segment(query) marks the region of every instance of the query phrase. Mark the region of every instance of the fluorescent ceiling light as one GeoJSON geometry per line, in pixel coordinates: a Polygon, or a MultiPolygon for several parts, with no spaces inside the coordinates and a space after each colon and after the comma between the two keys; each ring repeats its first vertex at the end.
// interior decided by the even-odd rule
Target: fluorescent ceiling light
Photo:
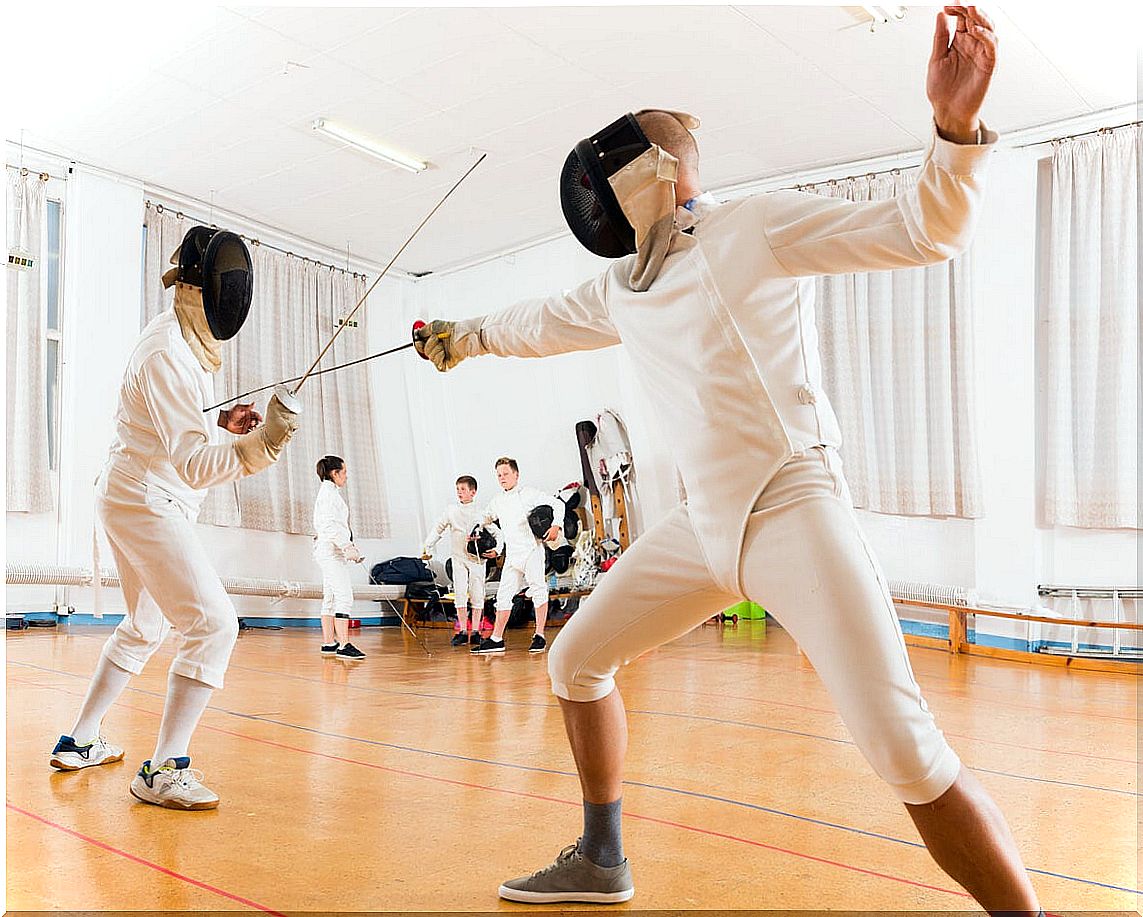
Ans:
{"type": "Polygon", "coordinates": [[[427,170],[428,163],[391,149],[335,123],[319,118],[314,121],[312,126],[315,131],[348,146],[388,163],[415,173],[427,170]]]}

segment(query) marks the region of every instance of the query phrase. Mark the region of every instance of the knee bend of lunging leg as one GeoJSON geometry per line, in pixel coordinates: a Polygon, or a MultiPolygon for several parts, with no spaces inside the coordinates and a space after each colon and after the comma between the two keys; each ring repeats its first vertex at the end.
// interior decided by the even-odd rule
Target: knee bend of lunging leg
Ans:
{"type": "Polygon", "coordinates": [[[939,733],[928,741],[899,744],[894,748],[888,741],[875,751],[866,755],[876,772],[887,783],[902,802],[912,805],[923,805],[935,801],[951,787],[960,772],[961,763],[957,755],[939,733]]]}
{"type": "Polygon", "coordinates": [[[597,701],[609,695],[614,688],[614,670],[600,670],[586,664],[582,657],[562,644],[558,638],[552,645],[548,655],[548,670],[553,692],[561,699],[581,703],[597,701]]]}

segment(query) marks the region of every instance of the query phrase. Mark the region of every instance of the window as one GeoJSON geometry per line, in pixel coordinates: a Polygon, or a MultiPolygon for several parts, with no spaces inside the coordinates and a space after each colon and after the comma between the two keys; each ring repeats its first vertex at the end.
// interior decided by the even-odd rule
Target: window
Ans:
{"type": "Polygon", "coordinates": [[[48,199],[46,209],[47,246],[43,258],[43,266],[46,278],[46,364],[45,368],[46,390],[46,414],[48,434],[49,466],[52,471],[58,470],[60,409],[61,335],[60,311],[61,249],[61,203],[58,199],[48,199]]]}

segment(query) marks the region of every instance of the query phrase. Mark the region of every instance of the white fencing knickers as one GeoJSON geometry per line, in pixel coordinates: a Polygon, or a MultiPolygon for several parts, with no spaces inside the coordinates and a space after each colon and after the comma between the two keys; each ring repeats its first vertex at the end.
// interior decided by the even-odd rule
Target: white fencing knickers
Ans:
{"type": "Polygon", "coordinates": [[[102,652],[115,665],[137,676],[172,628],[182,637],[169,671],[221,689],[238,632],[237,613],[195,532],[189,510],[157,487],[145,485],[109,467],[99,481],[96,507],[114,557],[127,609],[126,615],[106,642],[102,652]]]}
{"type": "Polygon", "coordinates": [[[469,606],[474,609],[483,609],[485,601],[485,584],[486,566],[485,561],[472,561],[465,555],[452,555],[452,561],[454,608],[469,606]]]}
{"type": "Polygon", "coordinates": [[[824,683],[862,754],[904,803],[923,804],[935,800],[951,786],[960,771],[960,761],[937,728],[913,676],[899,622],[880,569],[859,528],[836,451],[819,446],[793,458],[780,469],[759,497],[747,524],[738,579],[741,596],[720,589],[708,569],[684,504],[639,538],[600,582],[553,642],[548,662],[554,693],[565,700],[587,702],[605,698],[615,687],[613,676],[619,667],[649,650],[677,638],[744,597],[763,605],[794,638],[824,683]]]}
{"type": "Polygon", "coordinates": [[[325,541],[317,540],[314,546],[313,554],[322,574],[323,596],[320,614],[326,616],[351,617],[354,598],[348,563],[333,545],[325,541]]]}
{"type": "Polygon", "coordinates": [[[528,598],[538,607],[548,602],[548,588],[544,579],[545,553],[542,545],[538,544],[528,553],[515,554],[510,546],[507,551],[496,598],[496,612],[511,611],[514,596],[526,585],[528,598]]]}

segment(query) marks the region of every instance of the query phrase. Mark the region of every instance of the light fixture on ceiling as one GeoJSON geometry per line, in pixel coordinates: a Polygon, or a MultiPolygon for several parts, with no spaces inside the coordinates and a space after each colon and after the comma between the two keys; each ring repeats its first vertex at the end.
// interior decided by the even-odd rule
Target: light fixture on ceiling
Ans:
{"type": "Polygon", "coordinates": [[[889,5],[863,5],[862,9],[870,16],[870,31],[874,32],[878,24],[886,24],[903,20],[906,14],[906,10],[903,6],[889,5]]]}
{"type": "Polygon", "coordinates": [[[338,124],[319,118],[312,123],[313,130],[322,135],[388,163],[415,173],[421,172],[427,169],[428,163],[391,149],[338,124]]]}

